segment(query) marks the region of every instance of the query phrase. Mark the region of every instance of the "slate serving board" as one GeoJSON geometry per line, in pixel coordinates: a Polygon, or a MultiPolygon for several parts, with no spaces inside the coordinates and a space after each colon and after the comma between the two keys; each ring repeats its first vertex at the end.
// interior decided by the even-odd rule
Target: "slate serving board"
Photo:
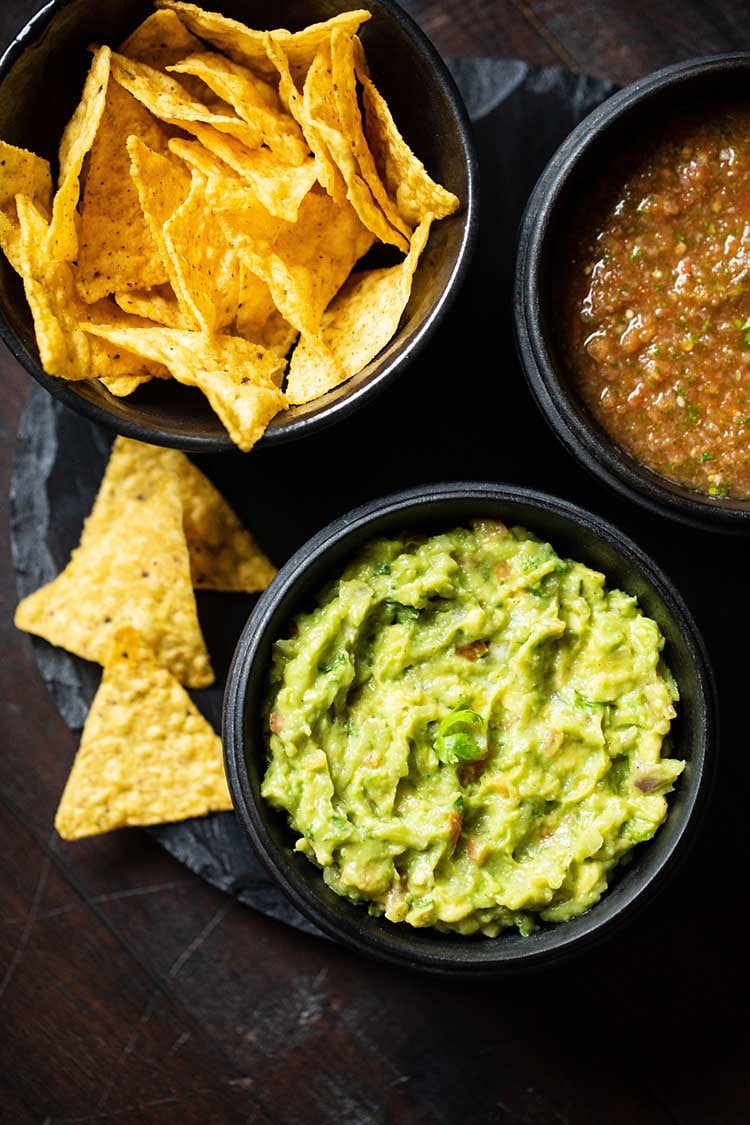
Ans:
{"type": "MultiPolygon", "coordinates": [[[[475,126],[481,176],[481,232],[477,254],[464,290],[430,348],[384,397],[352,419],[316,437],[269,451],[202,457],[197,462],[243,518],[279,566],[314,532],[342,512],[371,498],[420,482],[456,479],[508,480],[546,488],[586,503],[591,488],[556,445],[533,407],[515,359],[510,322],[510,289],[517,227],[529,192],[548,158],[570,129],[613,90],[611,83],[574,75],[559,68],[534,68],[522,62],[475,59],[449,61],[475,126]]],[[[69,410],[35,384],[20,424],[11,490],[11,532],[19,599],[54,578],[67,562],[96,496],[113,436],[69,410]]],[[[268,915],[311,933],[319,932],[294,909],[267,876],[246,841],[233,814],[228,813],[147,829],[167,851],[207,881],[268,915]]],[[[218,680],[211,688],[192,694],[197,704],[216,729],[220,729],[223,686],[235,644],[255,599],[248,596],[197,592],[198,611],[218,680]]],[[[81,729],[101,675],[98,667],[31,637],[38,667],[65,721],[75,732],[81,729]]]]}

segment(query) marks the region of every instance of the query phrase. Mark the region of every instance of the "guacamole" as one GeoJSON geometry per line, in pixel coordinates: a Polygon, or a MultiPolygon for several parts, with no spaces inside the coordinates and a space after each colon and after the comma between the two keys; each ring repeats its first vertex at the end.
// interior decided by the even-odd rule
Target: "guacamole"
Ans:
{"type": "Polygon", "coordinates": [[[662,755],[679,693],[661,656],[663,636],[630,595],[606,588],[604,575],[559,555],[528,532],[491,520],[432,536],[373,541],[321,595],[316,608],[293,621],[290,636],[275,643],[268,702],[269,760],[261,794],[286,813],[300,837],[295,847],[320,867],[330,888],[394,922],[493,936],[510,926],[528,935],[540,920],[560,923],[589,909],[605,891],[612,869],[637,843],[651,838],[667,813],[666,795],[685,764],[662,755]]]}

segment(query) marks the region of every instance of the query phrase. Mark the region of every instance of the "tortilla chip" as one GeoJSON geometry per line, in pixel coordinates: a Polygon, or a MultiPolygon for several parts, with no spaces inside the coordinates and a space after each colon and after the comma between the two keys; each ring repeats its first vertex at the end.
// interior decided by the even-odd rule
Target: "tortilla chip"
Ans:
{"type": "Polygon", "coordinates": [[[49,162],[26,150],[0,140],[0,209],[4,210],[9,209],[10,214],[15,215],[15,196],[22,193],[44,209],[48,211],[51,200],[52,184],[49,162]]]}
{"type": "MultiPolygon", "coordinates": [[[[189,32],[174,12],[166,10],[153,13],[128,37],[120,47],[118,53],[126,57],[145,64],[157,70],[165,71],[172,65],[198,51],[204,50],[204,44],[189,32]]],[[[217,101],[203,82],[186,75],[180,82],[192,98],[211,106],[217,101]]]]}
{"type": "MultiPolygon", "coordinates": [[[[246,25],[215,12],[204,11],[196,5],[175,0],[156,0],[157,7],[174,11],[191,31],[217,48],[236,62],[248,66],[261,75],[272,78],[273,74],[265,49],[265,32],[250,29],[246,25]]],[[[329,36],[332,29],[337,26],[351,29],[352,33],[371,16],[368,11],[353,11],[342,13],[325,22],[312,25],[294,34],[280,28],[270,33],[282,43],[294,71],[302,80],[321,42],[329,36]]]]}
{"type": "Polygon", "coordinates": [[[134,349],[145,358],[165,365],[174,377],[183,384],[197,387],[204,393],[235,444],[244,452],[249,451],[262,435],[270,419],[286,406],[286,400],[273,379],[283,362],[277,355],[243,339],[219,334],[208,336],[202,333],[163,328],[133,329],[91,325],[87,331],[117,346],[134,349]]]}
{"type": "Polygon", "coordinates": [[[158,153],[166,153],[168,136],[163,126],[147,109],[116,82],[112,82],[107,93],[106,105],[91,152],[83,196],[78,259],[78,291],[86,302],[93,302],[109,294],[163,284],[167,279],[167,273],[158,249],[142,211],[136,186],[130,174],[131,161],[127,146],[127,138],[134,133],[145,146],[158,153]]]}
{"type": "Polygon", "coordinates": [[[163,368],[148,363],[129,352],[89,338],[82,330],[82,324],[106,320],[123,320],[116,306],[107,300],[88,306],[80,300],[77,292],[73,267],[67,262],[51,261],[48,256],[48,223],[32,201],[19,194],[17,201],[19,223],[18,264],[32,316],[41,365],[47,373],[70,380],[78,380],[104,376],[143,376],[163,373],[163,368]]]}
{"type": "Polygon", "coordinates": [[[317,165],[311,157],[298,166],[286,164],[267,149],[249,149],[233,137],[220,132],[208,125],[185,121],[184,128],[193,134],[213,154],[227,165],[250,186],[260,202],[270,214],[290,222],[295,222],[301,202],[307,195],[317,178],[317,165]]]}
{"type": "Polygon", "coordinates": [[[284,163],[300,165],[308,155],[308,147],[296,122],[283,111],[277,93],[272,86],[241,65],[213,52],[204,52],[187,58],[168,68],[171,72],[198,77],[219,97],[229,104],[242,119],[260,129],[262,140],[284,163]]]}
{"type": "Polygon", "coordinates": [[[173,255],[165,234],[166,224],[179,209],[187,198],[191,188],[192,178],[182,162],[171,155],[164,156],[150,149],[135,136],[131,136],[126,143],[131,162],[131,175],[137,191],[142,211],[178,302],[181,316],[187,327],[192,328],[198,326],[190,304],[185,301],[181,293],[181,280],[178,274],[173,255]]]}
{"type": "Polygon", "coordinates": [[[48,215],[52,193],[52,182],[49,163],[30,152],[0,140],[0,248],[18,274],[22,272],[20,257],[20,229],[15,198],[19,193],[25,196],[48,215]]]}
{"type": "MultiPolygon", "coordinates": [[[[323,41],[309,69],[303,91],[303,103],[307,116],[315,125],[330,157],[339,169],[345,185],[347,198],[363,223],[382,242],[391,244],[404,251],[408,250],[408,242],[401,233],[392,226],[373,196],[370,188],[361,174],[359,165],[353,153],[353,142],[345,132],[337,107],[337,99],[332,72],[331,46],[329,41],[323,41]]],[[[337,202],[343,201],[335,195],[337,202]]]]}
{"type": "Polygon", "coordinates": [[[127,293],[115,295],[115,301],[120,308],[128,314],[172,328],[186,328],[184,315],[170,285],[165,285],[146,293],[134,291],[127,293]]]}
{"type": "Polygon", "coordinates": [[[428,238],[431,220],[429,215],[414,233],[410,251],[403,262],[394,267],[363,272],[350,277],[324,313],[318,337],[303,336],[293,354],[288,378],[287,395],[290,403],[301,405],[324,394],[360,371],[385,347],[395,334],[411,293],[412,280],[419,258],[428,238]]]}
{"type": "Polygon", "coordinates": [[[174,12],[166,10],[154,12],[139,25],[121,45],[118,53],[128,58],[147,65],[157,70],[164,70],[195,52],[203,50],[203,45],[199,39],[193,36],[174,12]]]}
{"type": "Polygon", "coordinates": [[[151,380],[151,375],[137,376],[100,376],[99,380],[114,397],[127,397],[133,393],[138,387],[151,380]]]}
{"type": "Polygon", "coordinates": [[[199,172],[207,178],[230,181],[242,182],[228,165],[212,153],[198,140],[187,140],[181,137],[175,137],[169,141],[170,152],[184,160],[192,170],[199,172]]]}
{"type": "Polygon", "coordinates": [[[64,839],[73,840],[124,827],[177,821],[232,807],[225,779],[221,741],[172,674],[158,663],[151,648],[135,629],[124,627],[115,634],[106,657],[102,680],[86,720],[79,748],[56,815],[55,828],[64,839]]]}
{"type": "Polygon", "coordinates": [[[254,593],[266,588],[275,576],[276,570],[223,497],[205,476],[183,454],[178,454],[177,473],[182,497],[184,528],[190,554],[193,587],[217,591],[254,593]]]}
{"type": "Polygon", "coordinates": [[[92,511],[85,524],[79,547],[74,551],[66,568],[54,581],[23,600],[16,609],[15,623],[19,628],[35,634],[83,658],[103,663],[117,629],[125,624],[137,628],[152,647],[159,661],[189,687],[203,687],[214,680],[199,624],[190,573],[190,562],[184,533],[182,499],[176,475],[170,471],[158,449],[149,455],[150,447],[118,437],[92,511]]]}
{"type": "Polygon", "coordinates": [[[203,103],[191,97],[185,88],[179,82],[163,72],[118,54],[112,54],[112,77],[156,117],[173,125],[187,128],[192,122],[201,122],[211,126],[221,133],[230,135],[250,149],[258,147],[263,140],[259,127],[249,124],[233,115],[214,112],[203,103]]]}
{"type": "Polygon", "coordinates": [[[48,237],[48,253],[52,259],[60,261],[75,261],[78,255],[77,210],[80,194],[80,175],[84,159],[91,148],[104,110],[110,73],[111,53],[109,47],[103,46],[96,51],[85,83],[81,100],[63,134],[59,152],[59,187],[52,204],[52,216],[48,237]]]}
{"type": "Polygon", "coordinates": [[[437,221],[454,212],[461,204],[456,196],[432,180],[421,162],[410,149],[399,132],[386,102],[369,77],[361,43],[357,40],[353,43],[357,76],[362,86],[362,99],[365,111],[365,127],[366,137],[380,177],[405,222],[415,228],[428,213],[437,221]]]}
{"type": "Polygon", "coordinates": [[[310,115],[301,91],[297,87],[291,73],[288,59],[279,42],[267,33],[265,39],[266,51],[279,76],[279,96],[282,103],[300,127],[308,146],[315,157],[318,182],[324,190],[336,200],[341,201],[346,197],[346,186],[337,166],[330,155],[320,129],[310,115]]]}
{"type": "Polygon", "coordinates": [[[370,248],[374,239],[348,203],[340,207],[325,193],[315,190],[307,195],[300,207],[297,223],[283,225],[270,244],[259,244],[243,226],[242,216],[234,211],[220,216],[230,242],[234,243],[243,262],[269,286],[275,306],[288,322],[303,334],[312,335],[318,331],[324,309],[346,279],[356,261],[370,248]]]}
{"type": "Polygon", "coordinates": [[[240,267],[240,288],[238,308],[236,320],[236,331],[241,337],[254,342],[262,342],[261,337],[265,326],[274,308],[273,300],[268,285],[241,262],[240,267]]]}
{"type": "Polygon", "coordinates": [[[171,261],[169,272],[173,288],[182,309],[187,308],[198,327],[209,333],[219,331],[235,321],[238,309],[240,282],[240,263],[217,218],[208,209],[205,196],[206,180],[194,171],[189,192],[183,203],[166,222],[163,229],[164,242],[171,261]]]}
{"type": "Polygon", "coordinates": [[[263,328],[260,335],[259,342],[267,349],[285,359],[299,335],[298,330],[286,320],[278,311],[274,309],[263,328]]]}
{"type": "Polygon", "coordinates": [[[336,27],[332,33],[330,42],[331,64],[331,82],[342,133],[349,143],[352,155],[375,201],[392,227],[406,237],[407,247],[411,233],[410,227],[401,217],[395,203],[391,200],[379,175],[365,135],[358,99],[355,63],[355,58],[364,58],[363,49],[358,38],[336,27]]]}

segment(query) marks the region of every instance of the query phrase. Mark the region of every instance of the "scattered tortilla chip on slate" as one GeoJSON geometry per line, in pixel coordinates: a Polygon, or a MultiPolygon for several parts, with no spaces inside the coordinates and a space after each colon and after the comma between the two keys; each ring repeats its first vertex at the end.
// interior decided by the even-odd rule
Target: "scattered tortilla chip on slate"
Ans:
{"type": "Polygon", "coordinates": [[[320,396],[360,371],[385,347],[395,334],[411,293],[412,280],[419,258],[428,238],[431,221],[429,215],[414,232],[409,254],[398,266],[352,274],[324,313],[319,334],[312,337],[302,337],[292,357],[287,388],[287,396],[290,404],[302,404],[320,396]]]}
{"type": "Polygon", "coordinates": [[[208,336],[202,333],[164,328],[124,328],[90,325],[85,330],[122,348],[135,349],[142,357],[165,365],[176,380],[186,385],[198,387],[205,395],[235,444],[244,452],[249,451],[262,435],[269,421],[281,410],[286,408],[286,399],[274,379],[285,362],[272,351],[238,337],[219,334],[208,336]]]}
{"type": "Polygon", "coordinates": [[[62,261],[75,261],[78,255],[77,210],[80,194],[80,178],[83,162],[94,141],[105,106],[111,63],[111,50],[103,45],[96,50],[85,84],[81,100],[64,132],[59,149],[59,186],[52,203],[52,215],[48,237],[48,252],[52,259],[62,261]]]}
{"type": "Polygon", "coordinates": [[[80,745],[55,818],[55,828],[64,839],[72,840],[124,827],[177,821],[232,808],[224,774],[221,741],[173,675],[157,662],[152,649],[134,628],[124,627],[114,635],[104,661],[104,673],[82,733],[80,745]]]}
{"type": "Polygon", "coordinates": [[[308,155],[308,147],[296,122],[283,110],[274,87],[242,66],[211,51],[191,56],[170,67],[170,71],[181,75],[191,75],[200,79],[219,97],[229,104],[242,119],[260,130],[262,142],[270,148],[281,161],[295,165],[301,165],[308,155]]]}
{"type": "Polygon", "coordinates": [[[79,547],[75,549],[67,566],[57,578],[19,603],[15,617],[15,625],[83,658],[103,664],[116,629],[126,624],[137,628],[152,647],[159,661],[188,687],[208,686],[214,678],[198,619],[190,571],[190,560],[184,531],[181,491],[176,474],[170,471],[159,449],[117,438],[92,511],[85,524],[79,547]]]}
{"type": "Polygon", "coordinates": [[[190,555],[193,587],[215,591],[255,593],[266,588],[276,574],[275,568],[258,546],[250,532],[245,529],[234,511],[214,486],[187,457],[179,453],[176,468],[182,498],[184,527],[190,555]]]}
{"type": "Polygon", "coordinates": [[[413,228],[429,213],[437,220],[452,214],[459,206],[459,200],[455,195],[433,181],[422,164],[403,139],[386,102],[370,78],[361,44],[357,40],[354,45],[357,75],[362,87],[362,96],[365,112],[365,126],[366,136],[379,174],[390,196],[395,202],[402,217],[413,228]]]}

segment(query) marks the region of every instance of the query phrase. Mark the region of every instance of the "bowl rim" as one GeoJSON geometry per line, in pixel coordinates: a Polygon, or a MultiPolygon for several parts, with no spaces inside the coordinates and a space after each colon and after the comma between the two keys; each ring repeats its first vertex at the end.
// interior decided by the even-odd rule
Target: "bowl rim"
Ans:
{"type": "MultiPolygon", "coordinates": [[[[387,963],[439,975],[492,976],[547,967],[600,943],[614,929],[638,914],[685,858],[703,820],[714,779],[718,744],[718,704],[713,674],[705,644],[685,601],[673,583],[642,549],[605,519],[566,500],[525,487],[487,482],[456,482],[410,488],[369,502],[343,515],[315,534],[289,559],[256,604],[239,638],[228,676],[224,700],[222,730],[226,774],[236,814],[255,851],[273,878],[300,912],[328,936],[362,954],[387,963]],[[437,503],[446,509],[445,521],[449,523],[451,506],[467,500],[479,503],[488,499],[531,505],[564,520],[572,527],[582,527],[615,550],[662,601],[683,640],[699,686],[699,751],[691,761],[695,780],[681,812],[682,825],[668,852],[649,868],[639,887],[605,915],[598,903],[583,915],[544,932],[544,941],[525,948],[523,943],[497,947],[497,957],[493,960],[439,954],[419,942],[421,931],[399,932],[408,951],[395,953],[391,944],[367,928],[365,914],[360,925],[333,918],[326,905],[276,846],[260,812],[265,803],[254,795],[246,767],[244,722],[249,675],[266,634],[278,629],[277,614],[288,615],[287,600],[306,571],[382,517],[404,514],[404,524],[419,506],[437,503]]],[[[455,935],[457,955],[469,948],[473,939],[455,935]]],[[[478,940],[503,942],[502,937],[478,940]]]]}
{"type": "MultiPolygon", "coordinates": [[[[376,16],[378,9],[404,31],[420,55],[426,59],[435,81],[449,107],[466,173],[466,193],[455,219],[462,224],[454,265],[446,284],[410,341],[371,378],[328,404],[322,395],[320,407],[312,413],[267,429],[254,448],[265,449],[316,434],[344,419],[385,390],[422,351],[452,306],[466,277],[477,242],[479,223],[479,173],[478,158],[468,111],[453,76],[435,46],[410,15],[394,0],[367,0],[376,16]]],[[[74,383],[49,375],[15,332],[0,305],[0,336],[15,360],[53,396],[93,421],[127,437],[157,445],[198,453],[234,452],[237,448],[226,431],[214,436],[185,433],[167,424],[147,424],[115,417],[107,407],[76,392],[74,383]]],[[[0,59],[0,85],[22,53],[42,36],[51,20],[76,0],[50,0],[16,32],[0,59]]]]}
{"type": "Polygon", "coordinates": [[[543,325],[543,283],[541,266],[546,238],[553,225],[561,195],[582,159],[605,137],[609,129],[650,99],[669,89],[724,73],[750,69],[750,51],[736,51],[691,59],[659,69],[611,95],[576,126],[557,149],[540,176],[527,203],[520,225],[513,295],[513,317],[517,353],[536,404],[561,444],[586,470],[622,496],[652,512],[701,530],[708,529],[738,535],[750,533],[750,501],[711,498],[670,482],[621,448],[590,415],[561,375],[561,366],[555,362],[543,325]]]}

